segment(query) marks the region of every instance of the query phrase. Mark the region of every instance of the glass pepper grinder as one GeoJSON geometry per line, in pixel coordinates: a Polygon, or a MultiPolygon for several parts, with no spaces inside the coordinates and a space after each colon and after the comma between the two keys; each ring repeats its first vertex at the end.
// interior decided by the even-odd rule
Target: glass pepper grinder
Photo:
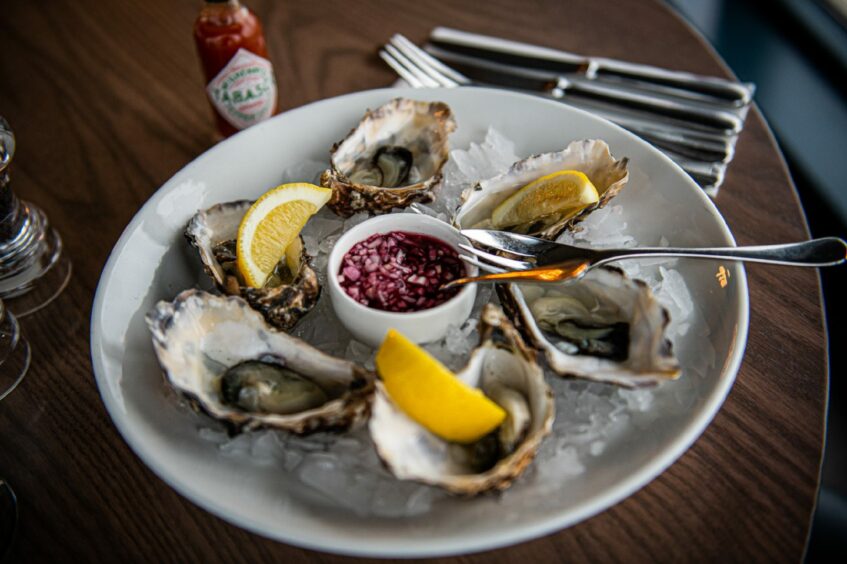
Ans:
{"type": "Polygon", "coordinates": [[[11,185],[10,165],[15,151],[15,137],[7,121],[0,115],[0,296],[9,311],[18,317],[32,313],[42,308],[58,296],[68,283],[72,269],[71,263],[63,253],[62,240],[56,230],[50,227],[43,211],[30,203],[18,199],[11,185]]]}
{"type": "Polygon", "coordinates": [[[2,400],[14,390],[23,379],[28,369],[31,358],[30,346],[21,333],[20,326],[15,318],[6,308],[2,300],[0,300],[0,400],[2,400]]]}

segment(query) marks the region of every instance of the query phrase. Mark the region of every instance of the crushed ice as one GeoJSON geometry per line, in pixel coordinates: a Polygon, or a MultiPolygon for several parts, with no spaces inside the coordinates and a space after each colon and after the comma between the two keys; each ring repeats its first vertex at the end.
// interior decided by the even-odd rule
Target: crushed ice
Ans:
{"type": "MultiPolygon", "coordinates": [[[[198,436],[216,446],[222,456],[249,460],[258,465],[277,465],[332,502],[361,516],[410,517],[426,513],[435,502],[448,495],[436,488],[395,479],[381,466],[365,427],[343,436],[321,433],[304,438],[270,430],[246,433],[230,438],[221,430],[201,426],[198,436]]],[[[556,399],[556,418],[551,436],[543,443],[536,460],[519,481],[532,487],[560,486],[563,479],[584,473],[587,461],[606,454],[636,416],[650,413],[657,389],[625,389],[597,383],[549,377],[556,399]]],[[[467,150],[454,150],[444,170],[445,181],[437,202],[417,209],[446,221],[459,205],[461,194],[477,180],[501,174],[520,158],[514,151],[514,144],[491,127],[481,143],[471,143],[467,150]]],[[[701,315],[680,273],[666,260],[625,261],[618,264],[628,275],[645,280],[672,317],[667,336],[673,341],[691,331],[693,315],[701,315]]],[[[373,369],[373,349],[353,339],[336,318],[327,295],[323,295],[315,309],[296,327],[294,334],[327,353],[343,357],[373,369]]],[[[590,243],[597,247],[633,246],[639,243],[627,230],[622,207],[614,203],[589,215],[576,232],[565,232],[558,240],[569,243],[590,243]]],[[[449,328],[446,338],[424,347],[452,370],[461,368],[478,340],[477,322],[482,306],[494,298],[491,286],[480,286],[472,315],[462,326],[449,328]]],[[[301,234],[323,283],[328,254],[342,233],[369,217],[364,212],[342,220],[325,208],[309,221],[301,234]]],[[[686,365],[686,375],[703,377],[716,360],[706,329],[698,337],[697,363],[686,365]]],[[[325,167],[325,163],[308,162],[283,174],[292,180],[314,177],[325,167]]],[[[680,409],[689,409],[695,400],[688,387],[673,391],[680,409]]],[[[521,482],[499,498],[503,505],[520,493],[521,482]]],[[[664,236],[657,244],[668,246],[664,236]]]]}

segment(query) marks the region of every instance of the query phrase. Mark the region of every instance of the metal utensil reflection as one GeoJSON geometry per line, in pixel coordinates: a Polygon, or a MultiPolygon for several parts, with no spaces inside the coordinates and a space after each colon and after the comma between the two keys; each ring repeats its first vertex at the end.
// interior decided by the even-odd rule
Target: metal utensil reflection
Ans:
{"type": "MultiPolygon", "coordinates": [[[[458,278],[442,285],[441,289],[448,289],[471,283],[531,282],[560,282],[580,279],[590,267],[590,262],[577,260],[572,262],[550,267],[524,270],[500,272],[471,277],[458,278]]],[[[463,256],[464,261],[468,258],[463,256]]]]}

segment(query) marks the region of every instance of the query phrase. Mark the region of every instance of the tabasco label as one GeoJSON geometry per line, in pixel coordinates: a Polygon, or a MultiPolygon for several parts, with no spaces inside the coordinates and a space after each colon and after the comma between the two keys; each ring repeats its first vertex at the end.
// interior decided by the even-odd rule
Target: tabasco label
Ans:
{"type": "Polygon", "coordinates": [[[242,129],[271,117],[276,104],[277,92],[272,65],[269,61],[241,47],[228,63],[207,86],[207,93],[212,103],[219,113],[235,128],[242,129]]]}

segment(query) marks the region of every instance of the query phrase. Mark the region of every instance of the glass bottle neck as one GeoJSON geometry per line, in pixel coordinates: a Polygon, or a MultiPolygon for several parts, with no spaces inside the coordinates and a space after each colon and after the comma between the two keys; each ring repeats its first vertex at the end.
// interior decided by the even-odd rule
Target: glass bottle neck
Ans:
{"type": "Polygon", "coordinates": [[[198,17],[198,21],[204,21],[214,25],[223,26],[232,25],[241,21],[247,17],[248,13],[247,9],[241,4],[239,0],[228,0],[219,2],[211,1],[206,1],[201,9],[198,17]]]}

